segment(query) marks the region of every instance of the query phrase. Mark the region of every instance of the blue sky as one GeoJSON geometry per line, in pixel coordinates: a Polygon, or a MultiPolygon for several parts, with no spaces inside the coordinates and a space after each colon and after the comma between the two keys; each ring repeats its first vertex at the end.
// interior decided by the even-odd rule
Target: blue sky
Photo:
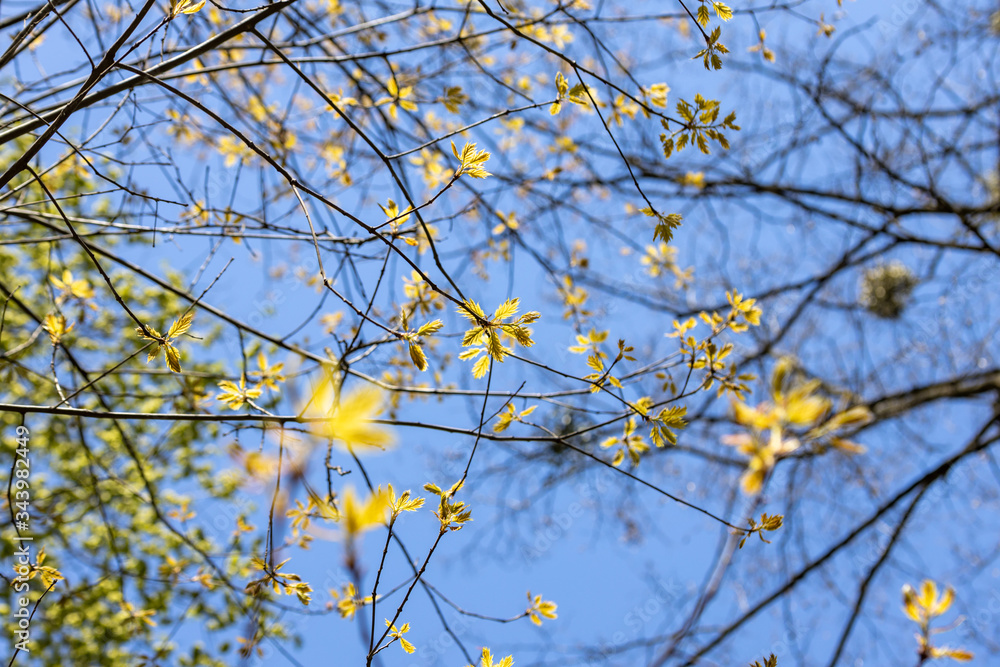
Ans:
{"type": "MultiPolygon", "coordinates": [[[[685,292],[651,278],[637,259],[653,236],[648,217],[625,214],[625,205],[642,206],[638,193],[622,188],[584,192],[579,206],[610,225],[598,231],[579,216],[556,217],[500,179],[476,184],[489,207],[529,219],[510,267],[490,262],[490,280],[475,278],[462,255],[470,243],[483,241],[495,220],[460,217],[440,223],[442,252],[467,294],[490,311],[505,298],[520,296],[522,309],[543,311],[527,358],[582,376],[585,358],[567,351],[575,333],[562,314],[555,285],[529,250],[557,249],[546,258],[562,268],[560,249],[583,237],[590,262],[610,284],[686,310],[723,305],[731,287],[753,294],[819,274],[866,233],[749,192],[724,191],[725,179],[749,172],[764,181],[854,191],[891,203],[916,201],[919,196],[877,179],[858,183],[845,136],[830,131],[802,93],[778,84],[781,76],[805,75],[828,54],[841,78],[861,63],[893,62],[894,41],[907,50],[924,13],[923,3],[807,2],[785,16],[757,15],[779,62],[764,67],[748,53],[758,27],[744,14],[724,28],[733,66],[711,74],[690,59],[698,44],[659,22],[602,26],[604,39],[632,53],[642,83],[668,82],[671,102],[699,93],[721,99],[723,112],[735,108],[744,131],[731,136],[733,151],[702,158],[690,149],[656,166],[669,178],[700,170],[719,185],[720,198],[648,176],[641,183],[658,205],[686,216],[675,240],[679,265],[695,267],[695,282],[685,292]],[[824,130],[787,158],[773,155],[791,138],[807,136],[810,122],[824,130]],[[831,39],[815,36],[820,11],[838,28],[831,39]]],[[[651,646],[609,656],[610,665],[652,661],[687,616],[727,540],[729,529],[606,468],[587,465],[571,451],[539,453],[547,444],[481,441],[465,496],[475,520],[460,531],[446,535],[424,578],[462,610],[507,619],[524,611],[527,591],[558,603],[559,618],[536,629],[526,618],[506,624],[471,618],[441,603],[445,618],[473,657],[483,645],[519,664],[605,664],[580,647],[621,648],[657,635],[651,646]]],[[[832,280],[776,351],[796,354],[805,368],[867,397],[995,365],[995,260],[875,240],[863,250],[870,258],[832,280]],[[905,318],[886,324],[853,309],[862,269],[893,258],[904,262],[923,278],[905,318]]],[[[787,524],[768,545],[753,537],[737,555],[698,626],[706,638],[768,594],[786,576],[835,542],[890,494],[953,451],[980,423],[984,402],[974,397],[869,429],[860,438],[868,449],[859,467],[839,456],[785,462],[757,503],[739,493],[740,467],[712,465],[678,450],[644,460],[635,474],[736,524],[762,512],[788,514],[787,524]]],[[[968,620],[946,638],[987,657],[1000,605],[1000,564],[971,557],[995,551],[996,461],[988,456],[958,465],[918,508],[890,565],[879,573],[842,664],[910,664],[913,626],[901,613],[900,587],[930,577],[956,586],[958,602],[945,623],[962,613],[968,620]]],[[[205,238],[161,235],[155,244],[130,245],[128,255],[163,274],[168,266],[190,279],[200,270],[199,293],[233,260],[204,300],[279,337],[290,333],[312,314],[344,308],[294,275],[317,270],[308,244],[205,238]]],[[[848,612],[856,581],[864,576],[891,535],[897,508],[796,590],[742,627],[707,664],[747,663],[774,651],[781,666],[828,659],[848,612]]],[[[366,652],[357,625],[332,614],[314,616],[349,579],[340,542],[319,538],[309,550],[288,549],[289,567],[315,588],[308,615],[289,612],[282,620],[303,638],[302,646],[286,646],[295,663],[264,643],[264,656],[242,664],[360,665],[366,652]]],[[[425,495],[423,483],[452,484],[465,466],[474,438],[421,428],[397,427],[394,450],[362,459],[370,480],[425,495]]],[[[588,285],[596,312],[592,325],[610,330],[608,352],[621,336],[636,347],[639,365],[674,352],[670,308],[644,308],[588,285]]],[[[381,666],[462,665],[466,663],[418,587],[401,618],[418,650],[410,657],[393,645],[378,655],[381,666]]],[[[241,171],[239,184],[220,158],[177,150],[173,156],[185,177],[211,199],[253,209],[260,190],[255,168],[241,171]]],[[[417,400],[400,408],[399,419],[474,429],[482,404],[478,397],[417,400]]],[[[580,389],[580,385],[511,359],[493,368],[492,394],[580,389]]],[[[736,425],[717,422],[728,413],[728,403],[695,396],[687,406],[716,420],[693,425],[680,444],[728,457],[733,453],[718,441],[736,425]]],[[[376,204],[403,197],[377,169],[357,187],[336,194],[337,202],[375,222],[384,219],[376,204]]],[[[590,116],[569,132],[593,152],[585,166],[610,178],[624,176],[613,145],[590,116]]],[[[749,354],[793,315],[802,292],[791,290],[765,302],[762,329],[738,340],[738,354],[749,354]]],[[[495,122],[471,130],[466,138],[492,150],[498,175],[539,159],[526,142],[513,149],[506,164],[497,150],[501,127],[495,122]]],[[[925,101],[929,108],[959,100],[977,75],[967,53],[925,101]]],[[[436,521],[427,509],[402,519],[397,532],[415,558],[422,558],[434,537],[436,521]]],[[[614,128],[621,143],[641,155],[659,155],[656,122],[614,128]]],[[[392,257],[378,302],[387,321],[411,269],[392,257]]],[[[358,282],[370,287],[382,271],[381,261],[361,261],[355,277],[345,270],[336,285],[354,300],[358,282]]],[[[225,538],[234,510],[196,502],[199,524],[225,538]]],[[[915,87],[938,74],[933,46],[900,76],[901,85],[915,87]]],[[[238,507],[256,506],[249,522],[263,528],[272,487],[242,489],[238,507]]],[[[950,238],[955,223],[944,215],[902,222],[916,233],[950,238]]],[[[237,349],[239,338],[229,329],[210,351],[184,344],[191,363],[237,349]]],[[[374,530],[360,544],[368,589],[385,534],[374,530]]],[[[295,339],[316,354],[335,343],[313,319],[295,339]]],[[[605,396],[573,396],[564,400],[610,419],[620,407],[605,396]]],[[[935,175],[963,201],[981,198],[957,168],[935,175]]],[[[393,545],[380,590],[404,584],[409,568],[393,545]]],[[[832,210],[860,224],[880,224],[879,216],[848,203],[832,210]]],[[[218,641],[188,621],[173,638],[181,644],[218,641]]],[[[460,388],[483,388],[459,361],[444,376],[460,388]]],[[[234,437],[225,426],[211,442],[221,468],[233,466],[224,451],[234,437]]],[[[377,377],[391,353],[381,348],[354,368],[377,377]]],[[[451,304],[437,315],[453,337],[465,328],[451,304]]],[[[443,198],[428,218],[454,215],[467,200],[443,198]]],[[[341,216],[317,214],[318,224],[355,234],[341,216]]],[[[336,463],[352,470],[342,483],[363,486],[358,466],[343,456],[336,463]]],[[[321,446],[311,457],[310,483],[324,479],[321,446]]],[[[399,591],[379,603],[376,629],[401,598],[399,591]]],[[[649,379],[627,389],[630,400],[659,391],[649,379]]],[[[535,413],[548,425],[563,414],[556,400],[535,413]]],[[[150,123],[168,102],[153,99],[138,115],[150,123]]],[[[582,60],[589,52],[581,30],[568,53],[582,60]]],[[[428,254],[410,254],[423,270],[440,280],[428,254]]],[[[286,100],[308,94],[287,82],[275,88],[286,100]]],[[[553,72],[556,65],[540,58],[524,74],[553,72]]],[[[140,167],[136,180],[165,178],[157,167],[140,167]]],[[[549,193],[569,199],[575,189],[556,180],[549,193]]],[[[898,126],[877,137],[888,145],[905,138],[898,126]]],[[[285,202],[286,223],[304,229],[303,219],[285,202]]],[[[658,6],[608,3],[607,13],[658,6]]],[[[403,162],[416,193],[421,191],[418,169],[403,162]]],[[[850,124],[844,133],[869,141],[866,127],[850,124]]],[[[256,433],[239,436],[244,448],[254,449],[261,439],[256,433]]],[[[507,400],[488,397],[485,414],[501,410],[507,400]]],[[[766,377],[774,363],[770,359],[749,369],[766,377]]],[[[487,98],[476,111],[484,114],[504,100],[487,98]]],[[[164,204],[161,225],[182,211],[164,204]]],[[[57,67],[51,51],[43,51],[41,68],[57,67]]],[[[318,376],[293,381],[301,394],[318,376]]],[[[270,359],[295,365],[283,352],[269,351],[270,359]]],[[[403,150],[416,144],[411,137],[393,136],[403,150]]],[[[762,401],[767,388],[757,384],[750,402],[762,401]]],[[[398,12],[403,6],[372,6],[371,12],[398,12]]],[[[295,407],[285,399],[274,409],[286,415],[295,407]]],[[[462,83],[475,96],[475,79],[462,83]]],[[[519,410],[538,401],[518,399],[519,410]]]]}

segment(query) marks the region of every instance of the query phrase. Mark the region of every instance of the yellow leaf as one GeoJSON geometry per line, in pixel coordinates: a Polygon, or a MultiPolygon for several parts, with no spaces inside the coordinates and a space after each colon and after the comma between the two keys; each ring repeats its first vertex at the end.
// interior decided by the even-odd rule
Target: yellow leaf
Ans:
{"type": "Polygon", "coordinates": [[[748,469],[741,478],[741,487],[745,495],[754,495],[760,491],[762,487],[766,472],[764,469],[748,469]]]}
{"type": "Polygon", "coordinates": [[[313,396],[307,411],[304,416],[312,418],[323,418],[324,421],[316,425],[316,430],[324,436],[338,440],[350,451],[359,448],[373,448],[384,449],[395,444],[395,438],[389,430],[373,421],[381,406],[383,399],[381,390],[370,385],[364,385],[341,397],[339,405],[335,405],[335,393],[332,379],[327,377],[313,396]]]}
{"type": "Polygon", "coordinates": [[[568,83],[565,77],[561,72],[557,72],[555,76],[555,81],[559,98],[566,96],[569,89],[568,83]]]}
{"type": "Polygon", "coordinates": [[[179,360],[180,356],[178,350],[168,342],[163,345],[168,368],[173,372],[178,373],[182,372],[179,360]]]}
{"type": "MultiPolygon", "coordinates": [[[[789,357],[782,357],[775,366],[772,373],[771,384],[771,391],[776,400],[781,400],[783,389],[789,374],[793,370],[794,360],[789,357]]],[[[730,303],[733,304],[733,298],[727,294],[730,298],[730,303]]],[[[741,302],[737,300],[734,308],[741,302]]],[[[737,298],[739,300],[739,293],[735,292],[737,298]]]]}
{"type": "Polygon", "coordinates": [[[193,320],[194,315],[194,311],[189,311],[178,318],[171,326],[166,337],[169,339],[185,334],[189,330],[193,320]]]}
{"type": "Polygon", "coordinates": [[[732,11],[726,4],[716,1],[712,3],[712,4],[716,14],[722,21],[728,21],[732,19],[733,15],[732,11]]]}
{"type": "Polygon", "coordinates": [[[43,329],[47,332],[50,337],[51,342],[53,346],[58,345],[61,341],[62,336],[72,330],[75,325],[67,325],[65,316],[61,313],[49,313],[44,319],[43,329]]]}
{"type": "Polygon", "coordinates": [[[490,153],[484,150],[476,151],[476,143],[466,143],[460,156],[453,141],[451,143],[453,153],[461,162],[457,175],[466,174],[475,178],[485,178],[493,174],[484,170],[483,166],[490,157],[490,153]]]}
{"type": "Polygon", "coordinates": [[[391,484],[388,484],[386,493],[388,506],[394,517],[404,511],[415,511],[424,505],[425,500],[419,497],[415,497],[411,499],[409,490],[405,491],[397,498],[394,490],[391,484]]]}
{"type": "Polygon", "coordinates": [[[353,488],[349,486],[344,488],[339,497],[339,521],[341,528],[349,537],[353,537],[364,531],[384,525],[386,511],[389,507],[389,501],[387,495],[379,489],[362,501],[356,495],[353,488]]]}
{"type": "Polygon", "coordinates": [[[948,657],[960,662],[967,662],[972,660],[974,656],[971,652],[961,649],[952,649],[945,647],[933,647],[931,650],[931,656],[935,658],[942,657],[948,657]]]}
{"type": "Polygon", "coordinates": [[[484,647],[482,649],[482,655],[480,667],[511,667],[513,660],[512,656],[508,656],[497,663],[494,664],[491,653],[488,648],[484,647]]]}
{"type": "Polygon", "coordinates": [[[224,391],[217,395],[216,399],[226,403],[230,409],[239,409],[244,403],[260,396],[263,390],[258,387],[246,388],[246,378],[244,374],[241,378],[239,385],[227,380],[221,381],[217,384],[224,391]]]}
{"type": "Polygon", "coordinates": [[[514,298],[514,299],[503,302],[497,309],[494,314],[494,320],[500,320],[505,319],[517,313],[519,305],[519,298],[514,298]]]}
{"type": "Polygon", "coordinates": [[[192,0],[179,0],[172,6],[171,15],[176,17],[181,14],[191,15],[197,12],[203,8],[206,3],[206,0],[200,0],[200,2],[195,2],[192,0]]]}
{"type": "Polygon", "coordinates": [[[529,606],[526,612],[533,624],[541,626],[542,622],[541,617],[552,619],[556,619],[557,615],[555,612],[557,608],[556,604],[550,601],[543,601],[541,595],[536,595],[533,599],[530,590],[527,595],[529,602],[529,606]]]}
{"type": "Polygon", "coordinates": [[[490,355],[484,355],[479,358],[473,367],[472,371],[474,378],[479,379],[486,375],[490,364],[490,355]]]}
{"type": "Polygon", "coordinates": [[[617,468],[623,461],[625,456],[625,452],[624,448],[619,448],[616,452],[612,461],[612,465],[617,468]]]}
{"type": "Polygon", "coordinates": [[[462,316],[474,323],[477,323],[477,317],[480,319],[486,319],[485,313],[479,304],[472,300],[466,300],[458,309],[458,313],[462,316]]]}
{"type": "Polygon", "coordinates": [[[285,381],[285,377],[281,374],[284,364],[280,362],[272,365],[268,361],[266,356],[263,352],[259,352],[257,358],[257,362],[259,370],[254,372],[254,375],[258,377],[259,383],[261,387],[265,387],[272,391],[279,391],[278,383],[285,381]]]}
{"type": "Polygon", "coordinates": [[[863,445],[841,438],[835,438],[830,439],[830,444],[835,448],[849,454],[864,454],[867,450],[863,445]]]}
{"type": "Polygon", "coordinates": [[[409,345],[409,355],[416,368],[421,371],[425,371],[427,368],[427,360],[422,348],[419,344],[411,343],[409,345]]]}
{"type": "Polygon", "coordinates": [[[937,599],[937,587],[934,581],[927,579],[922,582],[918,602],[925,610],[930,611],[936,603],[937,599]]]}
{"type": "Polygon", "coordinates": [[[909,618],[916,622],[921,622],[920,608],[917,603],[916,593],[911,586],[908,584],[903,586],[904,611],[909,618]]]}
{"type": "Polygon", "coordinates": [[[423,325],[418,329],[417,334],[421,336],[426,336],[436,334],[443,326],[443,321],[439,320],[434,320],[423,325]]]}
{"type": "Polygon", "coordinates": [[[950,607],[954,599],[954,590],[950,587],[948,587],[940,598],[930,611],[931,615],[935,616],[939,616],[945,613],[950,607]]]}
{"type": "Polygon", "coordinates": [[[141,327],[136,327],[136,331],[140,338],[147,340],[156,340],[162,338],[161,334],[157,330],[151,326],[147,324],[145,326],[147,331],[154,337],[150,337],[141,327]]]}
{"type": "Polygon", "coordinates": [[[834,430],[845,427],[863,424],[869,422],[873,417],[871,412],[866,406],[855,406],[830,418],[822,428],[826,430],[834,430]]]}

